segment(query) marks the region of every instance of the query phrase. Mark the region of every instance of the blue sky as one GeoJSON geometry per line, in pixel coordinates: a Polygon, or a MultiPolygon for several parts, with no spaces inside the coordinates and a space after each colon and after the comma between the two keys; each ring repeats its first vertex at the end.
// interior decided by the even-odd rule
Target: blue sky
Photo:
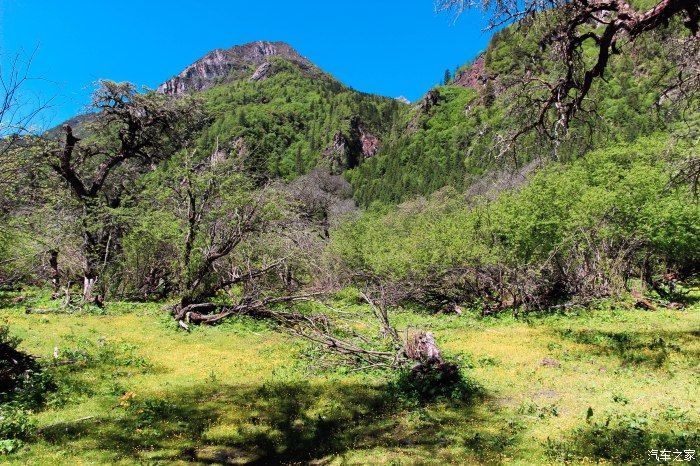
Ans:
{"type": "Polygon", "coordinates": [[[54,1],[0,0],[0,49],[3,58],[20,51],[29,54],[36,48],[31,73],[36,79],[30,83],[31,91],[45,98],[53,97],[52,108],[44,117],[44,125],[55,124],[79,112],[88,102],[93,83],[100,78],[131,82],[153,88],[213,48],[222,48],[257,40],[277,40],[287,42],[318,65],[357,90],[395,97],[403,95],[414,101],[441,79],[446,68],[452,69],[470,60],[488,44],[489,34],[482,32],[486,23],[480,11],[468,12],[455,21],[451,14],[435,12],[432,0],[379,1],[361,0],[341,2],[315,0],[307,1],[120,1],[54,1]]]}

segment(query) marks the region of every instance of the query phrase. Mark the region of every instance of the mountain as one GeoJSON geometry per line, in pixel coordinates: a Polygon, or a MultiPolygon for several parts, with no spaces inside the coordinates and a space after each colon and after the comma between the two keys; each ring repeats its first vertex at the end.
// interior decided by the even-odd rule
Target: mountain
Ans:
{"type": "MultiPolygon", "coordinates": [[[[531,161],[552,160],[554,149],[545,136],[532,134],[518,140],[517,150],[503,152],[498,144],[504,134],[513,133],[523,126],[526,115],[517,110],[516,99],[511,91],[523,77],[535,73],[547,74],[554,65],[546,61],[535,38],[519,34],[516,28],[507,28],[495,34],[487,50],[459,69],[450,84],[433,88],[407,111],[401,114],[393,137],[384,140],[382,150],[375,156],[347,172],[357,200],[365,206],[375,201],[392,204],[427,195],[447,186],[464,191],[481,184],[496,173],[511,172],[520,177],[531,168],[531,161]]],[[[634,59],[629,55],[614,57],[606,73],[606,80],[596,82],[589,96],[590,102],[596,102],[596,121],[587,123],[573,122],[567,141],[557,149],[556,160],[571,161],[588,151],[619,142],[631,142],[641,136],[669,129],[681,115],[676,108],[659,105],[662,98],[655,83],[662,81],[668,68],[663,51],[664,44],[646,42],[637,44],[634,59]]]]}
{"type": "Polygon", "coordinates": [[[317,74],[321,71],[312,63],[287,44],[283,42],[258,41],[236,46],[229,49],[215,49],[185,68],[177,75],[166,81],[157,88],[158,92],[171,95],[200,91],[210,88],[218,84],[234,80],[247,78],[256,81],[267,77],[271,58],[278,57],[296,64],[311,75],[317,74]]]}
{"type": "Polygon", "coordinates": [[[259,41],[233,47],[227,50],[217,49],[207,54],[158,87],[158,92],[175,96],[185,93],[200,95],[212,117],[197,145],[202,155],[216,151],[219,157],[235,157],[246,171],[262,180],[280,177],[290,179],[308,172],[320,164],[337,173],[357,167],[365,160],[375,156],[389,137],[399,114],[409,107],[397,100],[355,91],[322,70],[286,43],[259,41]]]}
{"type": "MultiPolygon", "coordinates": [[[[466,190],[498,172],[527,167],[532,160],[550,157],[552,148],[524,138],[517,153],[504,157],[496,146],[502,134],[520,125],[522,116],[510,110],[513,103],[508,91],[520,77],[534,70],[547,70],[535,40],[508,28],[497,33],[485,51],[458,70],[450,83],[430,90],[415,104],[400,98],[392,99],[356,91],[325,72],[286,43],[261,41],[211,51],[159,86],[157,92],[175,96],[190,92],[202,96],[212,117],[198,142],[199,153],[236,158],[247,172],[262,180],[280,177],[291,179],[324,165],[335,173],[344,173],[351,183],[357,200],[365,206],[375,201],[394,203],[429,194],[446,186],[466,190]]],[[[636,68],[626,57],[616,60],[610,67],[610,81],[604,85],[597,83],[590,96],[599,102],[599,116],[607,122],[604,128],[615,128],[614,136],[599,130],[589,138],[580,135],[560,151],[564,159],[604,145],[612,139],[628,141],[671,122],[646,111],[659,96],[649,89],[663,66],[653,43],[636,53],[646,54],[648,70],[636,68]]]]}

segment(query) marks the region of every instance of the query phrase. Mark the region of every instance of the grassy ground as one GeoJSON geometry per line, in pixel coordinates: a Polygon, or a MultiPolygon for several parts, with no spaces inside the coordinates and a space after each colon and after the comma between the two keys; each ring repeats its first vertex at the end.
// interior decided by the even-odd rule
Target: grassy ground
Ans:
{"type": "Polygon", "coordinates": [[[428,317],[406,311],[395,317],[400,326],[413,325],[432,329],[446,353],[460,361],[466,377],[481,387],[479,397],[422,404],[391,394],[384,375],[316,370],[315,354],[303,343],[265,324],[240,318],[214,328],[198,328],[189,334],[178,331],[159,305],[113,303],[99,314],[25,314],[25,309],[43,305],[30,300],[12,306],[6,298],[0,313],[15,334],[25,339],[20,348],[49,362],[57,346],[60,356],[76,363],[52,368],[60,387],[50,398],[47,408],[35,414],[39,433],[18,452],[0,459],[8,464],[178,464],[193,463],[273,464],[283,462],[306,464],[543,464],[602,462],[645,462],[648,449],[700,449],[700,305],[681,311],[647,311],[603,308],[568,315],[482,318],[473,315],[428,317]]]}

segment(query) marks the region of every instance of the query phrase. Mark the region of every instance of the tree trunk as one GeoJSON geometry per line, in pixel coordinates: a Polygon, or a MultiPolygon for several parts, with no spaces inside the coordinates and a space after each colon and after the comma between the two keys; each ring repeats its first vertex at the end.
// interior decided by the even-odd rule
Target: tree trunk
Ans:
{"type": "Polygon", "coordinates": [[[411,369],[411,377],[419,384],[427,383],[428,379],[439,373],[439,383],[447,387],[457,384],[460,378],[459,372],[459,368],[456,364],[444,360],[440,351],[431,332],[420,331],[413,335],[414,336],[406,341],[405,350],[406,355],[409,359],[414,361],[415,365],[411,369]]]}
{"type": "Polygon", "coordinates": [[[58,250],[51,250],[50,252],[49,265],[51,270],[50,275],[51,282],[52,288],[52,294],[51,299],[57,299],[60,295],[60,275],[58,267],[58,250]]]}
{"type": "Polygon", "coordinates": [[[103,300],[101,296],[94,294],[94,289],[97,279],[93,274],[89,273],[85,273],[84,277],[83,294],[83,302],[93,304],[98,306],[102,306],[103,300]]]}
{"type": "Polygon", "coordinates": [[[420,364],[440,364],[444,363],[441,353],[431,332],[425,332],[421,331],[414,334],[413,337],[407,340],[405,352],[409,359],[413,360],[420,364]]]}

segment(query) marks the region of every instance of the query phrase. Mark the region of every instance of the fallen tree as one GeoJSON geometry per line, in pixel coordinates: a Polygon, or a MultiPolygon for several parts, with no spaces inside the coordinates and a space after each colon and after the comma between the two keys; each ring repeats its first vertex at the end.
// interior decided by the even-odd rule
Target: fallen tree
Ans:
{"type": "Polygon", "coordinates": [[[274,310],[270,308],[276,305],[308,300],[313,295],[303,294],[297,295],[254,299],[249,297],[242,300],[238,304],[204,303],[191,304],[183,306],[179,304],[173,308],[173,315],[183,329],[189,330],[189,324],[215,324],[231,316],[238,315],[243,315],[257,318],[277,320],[283,322],[290,322],[306,320],[312,318],[299,313],[274,310]]]}
{"type": "Polygon", "coordinates": [[[395,305],[399,297],[393,288],[379,284],[360,293],[359,297],[367,303],[378,326],[378,332],[371,334],[361,331],[358,324],[360,316],[327,306],[326,313],[307,316],[296,315],[291,319],[282,319],[286,327],[294,334],[312,342],[329,354],[337,357],[340,364],[349,366],[356,370],[380,368],[402,371],[406,369],[410,383],[424,393],[429,392],[437,387],[440,392],[448,392],[462,381],[458,365],[444,358],[432,333],[424,330],[410,330],[400,331],[390,322],[389,309],[395,305]]]}

